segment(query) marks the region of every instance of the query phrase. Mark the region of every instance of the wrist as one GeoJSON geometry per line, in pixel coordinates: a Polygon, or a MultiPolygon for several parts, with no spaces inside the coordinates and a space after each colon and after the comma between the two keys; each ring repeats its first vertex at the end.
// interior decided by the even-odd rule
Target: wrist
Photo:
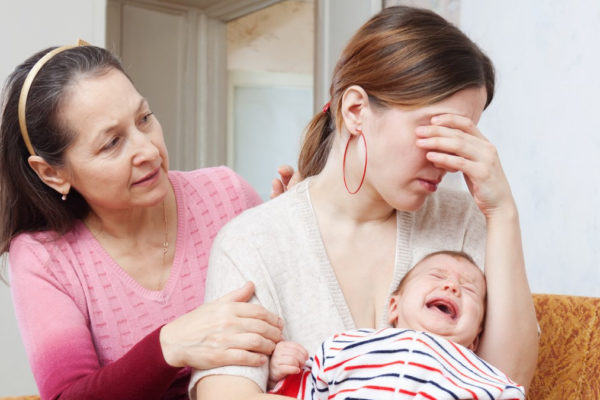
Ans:
{"type": "Polygon", "coordinates": [[[485,214],[486,218],[488,224],[498,222],[518,222],[519,220],[518,210],[514,201],[510,201],[488,213],[485,214]]]}
{"type": "Polygon", "coordinates": [[[183,367],[186,365],[185,362],[179,354],[177,347],[174,342],[170,340],[170,324],[166,324],[161,328],[159,338],[160,345],[165,362],[169,365],[173,367],[183,367]]]}

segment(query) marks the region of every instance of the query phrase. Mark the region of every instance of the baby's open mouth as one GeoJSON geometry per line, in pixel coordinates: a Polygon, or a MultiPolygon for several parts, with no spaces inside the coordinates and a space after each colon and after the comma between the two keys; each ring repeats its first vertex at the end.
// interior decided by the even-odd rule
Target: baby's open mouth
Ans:
{"type": "Polygon", "coordinates": [[[454,320],[457,316],[457,308],[455,304],[451,301],[446,299],[434,299],[426,303],[427,308],[436,308],[441,312],[449,316],[454,320]]]}

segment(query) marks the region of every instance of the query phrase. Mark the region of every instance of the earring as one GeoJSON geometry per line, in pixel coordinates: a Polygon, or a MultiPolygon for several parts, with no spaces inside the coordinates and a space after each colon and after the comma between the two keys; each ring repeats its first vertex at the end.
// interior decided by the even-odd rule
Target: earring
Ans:
{"type": "Polygon", "coordinates": [[[359,184],[356,190],[352,191],[348,188],[348,184],[347,184],[345,167],[346,165],[346,158],[347,152],[350,142],[354,135],[350,135],[345,148],[343,158],[343,179],[345,187],[349,194],[356,194],[361,188],[364,182],[367,166],[367,156],[368,158],[367,145],[366,140],[362,131],[362,130],[358,129],[358,132],[363,141],[365,149],[365,159],[362,176],[359,184]]]}
{"type": "Polygon", "coordinates": [[[62,201],[66,201],[67,197],[67,193],[63,193],[61,197],[62,201]]]}

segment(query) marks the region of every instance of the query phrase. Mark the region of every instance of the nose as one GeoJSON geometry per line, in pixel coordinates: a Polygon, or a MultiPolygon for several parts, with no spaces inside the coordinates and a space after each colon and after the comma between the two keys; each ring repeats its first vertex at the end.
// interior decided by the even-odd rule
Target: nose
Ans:
{"type": "Polygon", "coordinates": [[[132,134],[133,140],[131,140],[133,156],[133,165],[140,165],[144,163],[144,162],[156,160],[160,155],[159,150],[155,144],[152,140],[152,136],[150,134],[141,132],[136,130],[132,134]]]}
{"type": "Polygon", "coordinates": [[[459,297],[461,293],[460,291],[460,287],[455,281],[451,279],[447,279],[443,284],[443,289],[444,291],[448,291],[455,295],[455,296],[459,297]]]}

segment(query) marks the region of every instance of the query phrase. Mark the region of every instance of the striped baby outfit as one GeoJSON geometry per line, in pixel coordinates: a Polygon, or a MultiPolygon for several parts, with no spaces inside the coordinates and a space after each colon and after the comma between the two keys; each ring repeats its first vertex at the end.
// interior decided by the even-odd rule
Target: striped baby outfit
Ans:
{"type": "Polygon", "coordinates": [[[438,336],[424,332],[404,329],[387,328],[379,330],[361,329],[338,334],[323,342],[320,348],[307,362],[301,373],[287,377],[274,388],[272,392],[302,399],[350,399],[354,400],[381,399],[520,399],[525,399],[523,387],[515,383],[499,370],[484,361],[467,348],[438,336]]]}

